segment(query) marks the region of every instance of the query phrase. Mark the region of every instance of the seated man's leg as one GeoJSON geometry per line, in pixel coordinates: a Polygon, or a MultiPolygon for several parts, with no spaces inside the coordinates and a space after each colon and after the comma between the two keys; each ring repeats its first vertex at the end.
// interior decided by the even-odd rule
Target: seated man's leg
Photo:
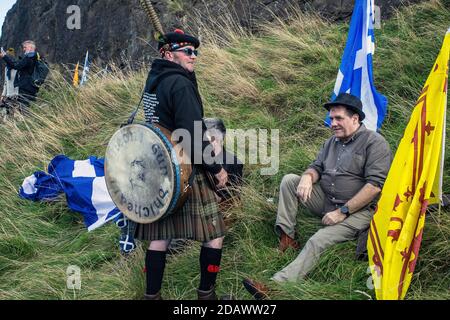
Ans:
{"type": "Polygon", "coordinates": [[[281,236],[281,232],[283,232],[291,238],[294,238],[295,232],[296,219],[298,208],[298,198],[296,192],[298,185],[300,181],[300,176],[293,174],[289,174],[284,176],[280,185],[279,198],[277,216],[275,230],[278,235],[281,236]]]}
{"type": "MultiPolygon", "coordinates": [[[[289,174],[284,176],[280,186],[278,209],[275,230],[278,235],[281,239],[280,250],[284,251],[287,247],[291,243],[295,236],[296,216],[297,216],[299,200],[297,194],[297,188],[301,178],[300,176],[293,174],[289,174]],[[288,240],[284,239],[284,235],[288,236],[288,240]]],[[[315,184],[312,191],[311,198],[304,204],[309,210],[318,215],[322,216],[323,207],[325,196],[319,185],[315,184]]],[[[295,243],[293,246],[299,245],[295,243]]]]}
{"type": "Polygon", "coordinates": [[[355,239],[359,230],[363,230],[368,227],[373,216],[373,212],[368,210],[364,210],[353,214],[348,218],[342,222],[333,226],[329,226],[319,230],[309,239],[305,246],[295,260],[282,270],[276,273],[271,279],[278,282],[284,282],[288,281],[293,282],[303,278],[314,268],[317,263],[322,252],[329,247],[335,244],[355,239]]]}

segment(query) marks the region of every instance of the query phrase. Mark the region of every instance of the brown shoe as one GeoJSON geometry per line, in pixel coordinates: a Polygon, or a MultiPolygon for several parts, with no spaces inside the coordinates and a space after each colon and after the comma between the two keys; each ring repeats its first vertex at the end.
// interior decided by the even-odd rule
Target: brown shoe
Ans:
{"type": "Polygon", "coordinates": [[[148,294],[144,294],[144,300],[163,300],[161,296],[160,292],[157,293],[152,295],[148,294]]]}
{"type": "Polygon", "coordinates": [[[267,286],[262,283],[246,278],[244,279],[243,280],[243,284],[247,291],[257,300],[264,300],[269,298],[268,294],[271,291],[267,286]]]}
{"type": "Polygon", "coordinates": [[[294,250],[298,250],[300,249],[300,245],[293,239],[288,236],[287,234],[282,231],[281,232],[281,236],[279,245],[278,249],[282,252],[284,252],[289,248],[293,248],[294,250]]]}

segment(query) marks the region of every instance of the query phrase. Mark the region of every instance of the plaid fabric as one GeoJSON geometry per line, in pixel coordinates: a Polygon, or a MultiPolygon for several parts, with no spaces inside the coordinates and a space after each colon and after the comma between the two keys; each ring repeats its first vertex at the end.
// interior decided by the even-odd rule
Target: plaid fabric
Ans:
{"type": "Polygon", "coordinates": [[[212,191],[203,169],[197,167],[196,174],[191,195],[189,196],[184,205],[179,211],[172,214],[151,224],[138,224],[136,229],[135,238],[142,240],[149,240],[190,239],[202,242],[207,242],[225,235],[225,226],[223,216],[220,212],[214,192],[212,191]]]}

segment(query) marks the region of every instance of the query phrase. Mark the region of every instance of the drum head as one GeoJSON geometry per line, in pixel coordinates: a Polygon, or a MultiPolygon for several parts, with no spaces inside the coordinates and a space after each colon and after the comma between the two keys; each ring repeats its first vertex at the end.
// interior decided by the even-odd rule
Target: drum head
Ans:
{"type": "Polygon", "coordinates": [[[172,161],[170,144],[157,128],[139,124],[132,124],[119,129],[110,140],[105,157],[105,179],[109,194],[120,211],[130,219],[139,223],[150,223],[156,221],[170,211],[178,192],[179,184],[177,180],[177,167],[172,161]]]}

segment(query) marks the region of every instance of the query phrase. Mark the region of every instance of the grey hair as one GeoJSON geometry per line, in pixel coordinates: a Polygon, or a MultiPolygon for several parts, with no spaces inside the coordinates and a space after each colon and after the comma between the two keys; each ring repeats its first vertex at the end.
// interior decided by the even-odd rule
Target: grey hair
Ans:
{"type": "Polygon", "coordinates": [[[29,44],[35,47],[36,47],[36,43],[34,41],[30,40],[27,40],[23,42],[22,45],[22,46],[26,44],[29,44]]]}
{"type": "Polygon", "coordinates": [[[223,120],[222,120],[218,118],[206,118],[205,117],[204,122],[208,130],[210,130],[215,129],[219,131],[224,135],[226,134],[226,128],[224,123],[223,120]]]}

